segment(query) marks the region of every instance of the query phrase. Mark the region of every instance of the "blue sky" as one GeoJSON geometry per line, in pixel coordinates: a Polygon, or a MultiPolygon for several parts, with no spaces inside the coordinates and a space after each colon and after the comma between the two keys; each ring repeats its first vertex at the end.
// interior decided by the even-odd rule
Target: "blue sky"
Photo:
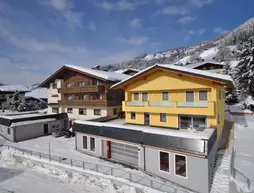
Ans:
{"type": "Polygon", "coordinates": [[[172,48],[188,45],[213,38],[232,30],[253,16],[253,12],[254,0],[240,0],[74,0],[27,0],[23,1],[13,0],[0,0],[0,82],[15,84],[30,84],[40,82],[46,78],[63,64],[68,63],[90,67],[96,64],[110,64],[125,61],[143,53],[151,53],[166,50],[172,48]]]}

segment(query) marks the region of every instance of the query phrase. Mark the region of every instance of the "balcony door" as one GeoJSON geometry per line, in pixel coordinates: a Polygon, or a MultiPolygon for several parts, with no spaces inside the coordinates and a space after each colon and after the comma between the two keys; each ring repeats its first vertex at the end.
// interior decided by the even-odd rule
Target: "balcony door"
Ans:
{"type": "Polygon", "coordinates": [[[194,91],[186,91],[186,102],[194,102],[194,91]]]}
{"type": "Polygon", "coordinates": [[[150,125],[150,113],[144,113],[144,125],[150,125]]]}

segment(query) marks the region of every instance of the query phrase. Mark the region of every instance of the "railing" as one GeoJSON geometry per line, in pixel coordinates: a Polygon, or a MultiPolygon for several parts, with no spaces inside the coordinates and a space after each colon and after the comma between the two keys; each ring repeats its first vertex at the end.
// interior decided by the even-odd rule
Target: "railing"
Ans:
{"type": "Polygon", "coordinates": [[[237,169],[234,166],[236,151],[234,147],[232,149],[231,164],[230,170],[231,172],[231,176],[235,179],[241,181],[239,182],[244,182],[244,183],[250,191],[251,186],[254,186],[254,181],[251,180],[247,177],[241,172],[237,169]]]}
{"type": "Polygon", "coordinates": [[[190,114],[190,115],[197,110],[200,115],[213,116],[215,115],[215,111],[216,107],[215,105],[215,101],[210,101],[190,102],[169,101],[147,101],[143,102],[139,101],[123,101],[122,105],[123,109],[123,111],[128,112],[143,112],[158,113],[165,112],[163,113],[176,114],[190,114]],[[141,105],[136,105],[138,104],[143,104],[141,105]]]}
{"type": "Polygon", "coordinates": [[[121,105],[121,102],[114,100],[60,100],[58,101],[59,105],[71,105],[76,106],[80,105],[91,106],[103,106],[101,107],[110,106],[117,106],[121,105]]]}
{"type": "Polygon", "coordinates": [[[83,93],[98,92],[104,92],[105,90],[105,86],[103,85],[92,85],[88,86],[76,87],[65,88],[67,87],[63,88],[58,88],[58,92],[61,93],[83,93]]]}
{"type": "Polygon", "coordinates": [[[54,162],[58,164],[63,164],[79,168],[83,170],[91,170],[105,175],[112,176],[128,180],[133,183],[136,183],[142,185],[161,191],[171,193],[189,193],[192,191],[188,191],[183,188],[179,187],[176,187],[166,182],[155,179],[154,178],[139,174],[130,172],[130,171],[119,168],[116,168],[106,165],[94,163],[90,163],[83,161],[73,159],[55,155],[34,151],[32,151],[8,145],[2,145],[9,149],[13,149],[19,151],[23,156],[27,155],[32,156],[39,158],[39,160],[44,159],[48,160],[48,161],[53,163],[54,162]]]}

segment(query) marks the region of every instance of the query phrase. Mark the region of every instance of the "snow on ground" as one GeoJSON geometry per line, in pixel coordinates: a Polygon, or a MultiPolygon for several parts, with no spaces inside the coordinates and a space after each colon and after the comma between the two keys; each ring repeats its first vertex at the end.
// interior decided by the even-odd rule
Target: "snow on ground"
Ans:
{"type": "Polygon", "coordinates": [[[187,56],[179,60],[179,63],[183,63],[181,64],[186,65],[189,61],[190,63],[191,56],[187,56]]]}
{"type": "Polygon", "coordinates": [[[205,60],[213,60],[213,59],[217,54],[219,50],[217,49],[219,48],[214,47],[216,48],[211,48],[207,50],[206,50],[200,54],[200,57],[204,59],[205,60]]]}
{"type": "Polygon", "coordinates": [[[88,175],[63,168],[35,162],[30,160],[24,159],[23,160],[13,157],[11,150],[3,150],[2,153],[2,157],[0,163],[0,192],[9,193],[9,192],[16,193],[27,193],[31,192],[44,193],[48,192],[65,193],[73,192],[74,193],[78,192],[91,193],[133,193],[142,192],[142,193],[159,192],[148,188],[138,188],[134,187],[121,183],[117,183],[109,179],[105,179],[91,175],[88,175]]]}
{"type": "Polygon", "coordinates": [[[230,152],[228,152],[224,150],[220,150],[217,154],[213,175],[213,180],[211,185],[211,189],[210,193],[228,193],[229,191],[230,168],[231,156],[230,152]]]}
{"type": "Polygon", "coordinates": [[[248,109],[244,109],[242,108],[243,104],[243,102],[233,105],[225,105],[224,109],[230,111],[232,113],[247,113],[249,114],[254,113],[252,111],[248,109]]]}

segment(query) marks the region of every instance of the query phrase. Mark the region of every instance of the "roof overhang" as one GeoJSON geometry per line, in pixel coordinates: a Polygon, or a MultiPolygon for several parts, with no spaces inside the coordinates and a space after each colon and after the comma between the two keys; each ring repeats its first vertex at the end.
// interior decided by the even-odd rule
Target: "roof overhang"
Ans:
{"type": "Polygon", "coordinates": [[[141,79],[146,79],[147,76],[152,73],[159,70],[165,70],[181,74],[184,74],[195,77],[198,77],[202,79],[206,79],[211,81],[216,84],[220,84],[222,86],[231,87],[233,86],[233,82],[231,81],[213,77],[210,77],[206,75],[199,73],[201,74],[191,72],[185,70],[185,71],[177,69],[169,68],[165,67],[161,65],[156,64],[152,66],[147,68],[124,80],[118,83],[114,84],[111,88],[112,89],[120,89],[125,90],[126,86],[134,81],[141,79]]]}
{"type": "Polygon", "coordinates": [[[54,73],[39,85],[39,87],[48,87],[50,83],[54,82],[57,79],[63,79],[67,72],[68,71],[78,72],[79,73],[85,75],[101,80],[105,81],[107,80],[101,77],[95,76],[95,75],[84,72],[77,69],[72,68],[68,66],[65,66],[65,65],[60,68],[54,73]]]}

